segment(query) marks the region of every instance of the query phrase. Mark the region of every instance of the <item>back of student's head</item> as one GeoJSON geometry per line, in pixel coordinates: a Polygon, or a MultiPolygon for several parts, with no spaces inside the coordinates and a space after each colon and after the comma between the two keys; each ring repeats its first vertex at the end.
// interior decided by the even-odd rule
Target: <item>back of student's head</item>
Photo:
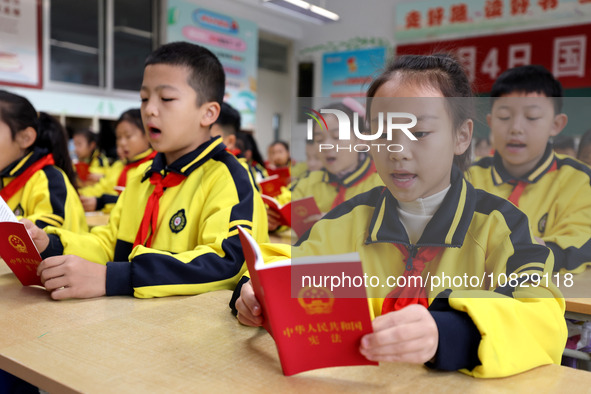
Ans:
{"type": "MultiPolygon", "coordinates": [[[[415,86],[438,89],[445,98],[452,122],[453,127],[456,132],[464,122],[475,117],[475,113],[472,99],[473,95],[472,87],[462,66],[452,54],[443,53],[430,55],[404,55],[395,57],[386,67],[384,71],[374,80],[368,89],[367,94],[368,99],[366,107],[367,111],[366,119],[370,119],[371,99],[383,84],[394,78],[398,78],[406,86],[415,86]]],[[[463,171],[469,167],[471,162],[471,150],[469,146],[463,154],[454,157],[454,163],[463,171]]]]}
{"type": "Polygon", "coordinates": [[[38,133],[39,121],[37,113],[34,107],[26,98],[4,90],[0,90],[0,120],[7,124],[11,132],[12,139],[14,140],[18,132],[30,127],[31,127],[38,133]]]}
{"type": "Polygon", "coordinates": [[[121,123],[125,121],[133,125],[143,132],[144,128],[141,116],[141,109],[129,109],[121,114],[119,118],[115,124],[115,129],[121,123]]]}
{"type": "Polygon", "coordinates": [[[220,113],[217,119],[214,124],[216,124],[220,126],[225,136],[232,135],[236,135],[241,128],[241,117],[240,113],[236,109],[226,102],[222,102],[221,107],[220,113]]]}
{"type": "Polygon", "coordinates": [[[521,93],[525,94],[532,93],[538,93],[553,99],[556,114],[560,113],[562,109],[563,88],[560,82],[554,78],[553,74],[541,65],[528,65],[511,68],[505,71],[499,76],[493,84],[490,94],[493,104],[496,97],[500,97],[515,93],[521,93]]]}
{"type": "Polygon", "coordinates": [[[225,74],[222,66],[219,60],[212,52],[205,48],[198,45],[185,42],[175,42],[163,45],[150,54],[145,61],[145,66],[162,64],[189,68],[190,74],[188,84],[197,92],[198,102],[198,106],[208,102],[216,102],[221,105],[223,101],[225,86],[225,74]]]}
{"type": "Polygon", "coordinates": [[[34,146],[45,148],[49,150],[53,154],[55,165],[63,170],[72,184],[76,187],[77,181],[76,174],[72,165],[72,161],[69,154],[68,147],[68,138],[66,130],[56,118],[44,112],[39,112],[39,131],[34,146]]]}

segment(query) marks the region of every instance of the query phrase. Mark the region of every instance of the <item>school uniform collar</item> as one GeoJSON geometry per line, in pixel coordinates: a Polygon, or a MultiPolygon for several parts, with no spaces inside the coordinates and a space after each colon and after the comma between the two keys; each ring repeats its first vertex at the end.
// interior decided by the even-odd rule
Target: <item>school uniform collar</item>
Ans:
{"type": "Polygon", "coordinates": [[[131,160],[125,162],[127,163],[124,164],[132,164],[141,160],[152,154],[153,150],[152,148],[148,148],[147,150],[133,157],[131,160]]]}
{"type": "Polygon", "coordinates": [[[505,168],[502,162],[502,158],[496,151],[493,158],[493,164],[491,167],[491,174],[494,185],[497,186],[506,183],[520,181],[528,183],[535,183],[553,168],[556,158],[550,143],[548,143],[545,151],[541,159],[532,170],[523,176],[518,178],[511,175],[505,168]]]}
{"type": "Polygon", "coordinates": [[[154,157],[152,164],[148,169],[144,175],[142,182],[150,178],[152,173],[160,173],[164,175],[169,172],[173,172],[187,176],[188,176],[196,169],[213,157],[222,153],[230,154],[225,151],[226,146],[222,143],[222,138],[218,136],[207,141],[202,144],[193,151],[186,154],[169,165],[166,164],[166,160],[164,154],[160,152],[154,157]]]}
{"type": "MultiPolygon", "coordinates": [[[[441,205],[428,223],[419,241],[415,244],[417,247],[428,246],[461,247],[475,211],[476,198],[474,188],[464,179],[460,170],[454,165],[451,176],[451,186],[441,205]]],[[[379,243],[395,243],[410,246],[409,238],[398,214],[398,202],[385,186],[383,191],[378,201],[370,222],[366,244],[379,243]]]]}
{"type": "Polygon", "coordinates": [[[375,171],[375,166],[372,166],[372,161],[369,155],[366,154],[364,158],[352,172],[348,174],[343,177],[339,177],[323,169],[324,173],[322,179],[323,182],[328,183],[334,183],[338,185],[342,185],[343,187],[347,188],[353,185],[361,179],[370,171],[375,171]]]}
{"type": "Polygon", "coordinates": [[[0,177],[4,178],[7,177],[14,177],[18,176],[23,172],[31,165],[49,153],[47,149],[36,147],[34,147],[33,150],[23,157],[15,161],[1,171],[0,172],[0,177]]]}

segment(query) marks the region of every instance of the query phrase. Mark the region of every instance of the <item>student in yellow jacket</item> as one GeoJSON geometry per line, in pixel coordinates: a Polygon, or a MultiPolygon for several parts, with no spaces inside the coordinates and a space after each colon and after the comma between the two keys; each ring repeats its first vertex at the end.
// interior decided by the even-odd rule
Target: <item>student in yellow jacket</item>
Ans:
{"type": "MultiPolygon", "coordinates": [[[[365,153],[359,153],[351,149],[352,151],[331,149],[320,149],[331,145],[336,147],[339,143],[339,123],[337,117],[332,114],[324,114],[326,125],[322,122],[314,126],[313,145],[319,151],[318,155],[322,165],[322,169],[318,171],[312,171],[306,177],[299,179],[292,188],[292,197],[294,201],[309,196],[313,196],[321,212],[325,213],[345,201],[376,186],[384,185],[381,180],[369,155],[365,153]]],[[[349,117],[352,125],[355,109],[341,103],[333,103],[326,108],[342,111],[349,117]]],[[[364,123],[361,119],[359,123],[364,123]]]]}
{"type": "Polygon", "coordinates": [[[102,210],[106,212],[110,212],[117,200],[119,195],[125,187],[128,179],[138,166],[153,159],[156,154],[151,148],[144,130],[139,109],[130,109],[122,114],[116,123],[115,127],[117,147],[121,159],[112,164],[104,176],[96,184],[80,189],[81,200],[86,211],[102,210]]]}
{"type": "Polygon", "coordinates": [[[71,181],[75,181],[75,177],[67,149],[67,137],[59,122],[49,115],[42,113],[38,116],[36,111],[27,99],[12,93],[0,90],[0,194],[18,218],[27,218],[40,227],[53,226],[67,229],[76,232],[84,232],[88,231],[83,209],[74,186],[71,181]]]}
{"type": "Polygon", "coordinates": [[[540,66],[523,66],[505,71],[495,82],[491,92],[493,103],[491,111],[487,118],[492,133],[495,155],[480,160],[469,169],[468,179],[474,186],[509,200],[521,209],[528,217],[533,234],[553,252],[555,260],[554,271],[582,272],[591,262],[591,169],[584,164],[565,155],[555,154],[549,141],[550,136],[555,136],[566,126],[567,118],[561,111],[562,87],[549,71],[540,66]]]}
{"type": "MultiPolygon", "coordinates": [[[[498,377],[512,375],[544,364],[559,363],[566,339],[566,328],[563,316],[565,305],[559,291],[550,279],[553,262],[551,250],[534,242],[524,214],[507,201],[473,187],[462,178],[462,170],[469,164],[469,148],[473,127],[468,102],[456,99],[471,96],[470,84],[460,64],[448,55],[416,56],[400,56],[373,82],[368,91],[370,114],[393,112],[414,114],[419,122],[411,130],[416,141],[402,133],[392,133],[392,141],[404,147],[394,152],[372,150],[373,160],[386,187],[377,187],[338,206],[317,223],[297,242],[293,256],[359,252],[367,278],[377,277],[366,286],[373,315],[373,332],[362,337],[359,352],[372,361],[424,363],[433,368],[459,371],[478,377],[498,377]]],[[[261,311],[250,284],[245,283],[235,304],[240,322],[249,325],[261,325],[261,311]]],[[[380,129],[377,114],[372,122],[372,133],[380,129]]]]}
{"type": "Polygon", "coordinates": [[[108,159],[105,155],[100,152],[97,145],[97,134],[89,129],[82,129],[74,131],[73,140],[76,155],[79,160],[75,167],[81,182],[84,186],[93,184],[97,182],[105,176],[110,166],[108,159]]]}
{"type": "Polygon", "coordinates": [[[128,182],[112,211],[108,225],[93,228],[90,234],[82,236],[52,228],[47,230],[50,236],[29,224],[35,242],[45,258],[38,270],[42,282],[54,299],[95,297],[105,295],[132,295],[143,298],[195,294],[221,289],[233,288],[246,269],[237,229],[238,224],[247,229],[259,243],[268,241],[264,205],[246,169],[226,150],[220,138],[212,139],[208,130],[218,115],[224,92],[225,76],[219,60],[207,49],[184,41],[163,45],[147,58],[141,90],[143,122],[151,144],[158,152],[151,165],[144,164],[128,182]]]}

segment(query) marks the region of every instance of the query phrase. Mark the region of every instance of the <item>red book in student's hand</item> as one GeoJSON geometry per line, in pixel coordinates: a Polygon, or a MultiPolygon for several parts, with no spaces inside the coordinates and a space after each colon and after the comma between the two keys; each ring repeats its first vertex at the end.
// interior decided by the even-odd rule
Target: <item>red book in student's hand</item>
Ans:
{"type": "Polygon", "coordinates": [[[290,202],[282,206],[277,200],[267,195],[263,194],[261,197],[266,205],[267,205],[269,209],[279,214],[280,218],[280,225],[285,225],[291,227],[292,223],[292,219],[291,210],[292,203],[290,202]]]}
{"type": "Polygon", "coordinates": [[[275,197],[281,193],[281,187],[286,186],[288,184],[278,176],[280,175],[274,175],[263,179],[259,184],[261,188],[262,194],[267,195],[271,197],[275,197]]]}
{"type": "Polygon", "coordinates": [[[37,269],[42,260],[34,244],[23,223],[18,222],[15,216],[2,198],[0,198],[0,256],[9,267],[24,286],[35,285],[43,286],[40,280],[36,273],[37,269]]]}
{"type": "Polygon", "coordinates": [[[267,168],[267,172],[269,176],[270,177],[275,175],[279,175],[278,176],[285,185],[288,185],[291,181],[291,173],[289,165],[284,167],[274,168],[267,168]]]}
{"type": "Polygon", "coordinates": [[[263,325],[273,338],[277,347],[283,372],[287,376],[313,369],[338,366],[367,365],[379,364],[368,360],[359,352],[360,340],[364,335],[372,332],[372,328],[365,288],[359,287],[332,289],[330,283],[323,287],[312,286],[312,280],[308,281],[309,286],[301,286],[307,276],[337,276],[364,277],[358,254],[322,256],[304,259],[297,261],[286,260],[271,264],[265,265],[259,248],[254,240],[246,231],[239,227],[241,241],[255,294],[262,307],[264,320],[263,325]]]}
{"type": "Polygon", "coordinates": [[[298,236],[300,237],[313,226],[314,223],[320,218],[321,212],[315,201],[314,197],[310,196],[302,199],[292,201],[291,212],[291,226],[298,236]]]}
{"type": "Polygon", "coordinates": [[[75,168],[78,176],[82,181],[86,181],[87,180],[90,173],[89,168],[89,163],[79,162],[75,164],[75,168]]]}

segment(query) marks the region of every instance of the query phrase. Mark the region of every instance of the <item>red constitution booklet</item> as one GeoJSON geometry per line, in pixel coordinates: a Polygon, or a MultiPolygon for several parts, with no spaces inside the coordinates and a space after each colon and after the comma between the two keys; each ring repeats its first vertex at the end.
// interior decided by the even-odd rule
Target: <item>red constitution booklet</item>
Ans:
{"type": "Polygon", "coordinates": [[[271,197],[275,197],[281,194],[281,187],[289,185],[284,180],[279,177],[279,175],[274,175],[263,179],[259,184],[261,188],[261,194],[267,195],[271,197]]]}
{"type": "Polygon", "coordinates": [[[318,219],[321,212],[316,203],[315,199],[312,197],[308,197],[290,202],[282,206],[277,200],[269,196],[263,194],[262,196],[263,200],[268,207],[279,214],[281,218],[281,225],[285,225],[291,227],[296,233],[298,237],[301,237],[305,232],[309,230],[318,219]]]}
{"type": "Polygon", "coordinates": [[[13,213],[2,198],[0,198],[0,256],[24,286],[35,285],[43,286],[40,280],[36,273],[38,266],[42,260],[23,223],[18,222],[13,213]]]}
{"type": "Polygon", "coordinates": [[[372,332],[372,328],[365,288],[361,287],[334,288],[335,282],[324,281],[323,286],[316,286],[322,279],[333,275],[338,278],[345,277],[363,276],[362,266],[357,253],[344,255],[316,256],[293,260],[286,260],[267,265],[263,262],[260,250],[253,238],[245,231],[239,227],[241,241],[255,294],[262,307],[264,319],[263,326],[271,335],[275,341],[284,375],[288,376],[309,370],[328,367],[360,365],[378,365],[378,363],[367,360],[359,351],[360,341],[364,335],[372,332]],[[292,297],[292,291],[297,295],[292,297]]]}

